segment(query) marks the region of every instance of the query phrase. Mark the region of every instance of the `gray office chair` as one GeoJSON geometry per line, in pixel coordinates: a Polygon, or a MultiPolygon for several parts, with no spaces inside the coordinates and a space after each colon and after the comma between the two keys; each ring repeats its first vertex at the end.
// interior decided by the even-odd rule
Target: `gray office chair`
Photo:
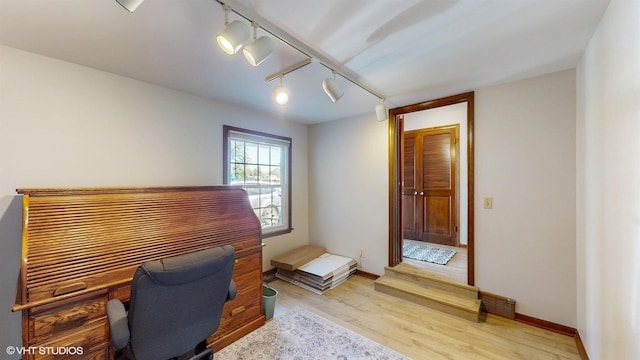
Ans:
{"type": "Polygon", "coordinates": [[[131,293],[128,313],[123,303],[116,299],[107,302],[107,311],[111,332],[111,341],[116,350],[122,350],[125,357],[138,360],[190,359],[213,358],[212,349],[206,347],[206,338],[218,330],[225,301],[234,299],[236,295],[236,286],[232,279],[232,275],[235,259],[234,249],[230,244],[187,254],[144,263],[135,272],[131,286],[131,293]]]}

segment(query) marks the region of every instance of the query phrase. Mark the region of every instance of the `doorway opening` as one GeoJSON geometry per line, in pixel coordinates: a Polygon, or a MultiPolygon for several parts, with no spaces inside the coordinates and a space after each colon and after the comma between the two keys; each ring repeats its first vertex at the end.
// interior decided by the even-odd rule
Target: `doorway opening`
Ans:
{"type": "Polygon", "coordinates": [[[404,115],[402,180],[403,239],[420,241],[456,247],[462,244],[466,247],[466,234],[459,236],[464,229],[459,229],[459,212],[466,210],[466,190],[461,194],[459,185],[463,179],[466,185],[466,167],[462,175],[460,169],[461,158],[458,148],[461,135],[466,135],[466,129],[460,135],[460,122],[466,125],[466,103],[453,105],[404,115]],[[450,118],[461,111],[464,119],[458,123],[427,127],[434,125],[434,119],[445,123],[457,120],[450,118]],[[459,208],[463,195],[465,204],[463,209],[459,208]],[[446,112],[436,112],[442,109],[446,112]]]}
{"type": "Polygon", "coordinates": [[[389,169],[390,183],[389,266],[395,266],[404,260],[402,248],[406,232],[409,237],[456,246],[466,243],[466,282],[470,285],[474,285],[473,186],[473,92],[471,92],[392,109],[389,112],[389,138],[390,148],[389,169]],[[410,184],[417,179],[410,179],[411,171],[405,171],[411,164],[404,161],[404,152],[413,149],[409,144],[416,141],[416,134],[437,136],[418,140],[421,144],[424,140],[430,144],[425,147],[421,145],[417,148],[426,157],[431,155],[431,159],[425,163],[434,163],[431,148],[450,147],[450,158],[458,162],[459,158],[464,158],[459,165],[448,163],[446,158],[435,162],[449,166],[449,179],[457,180],[457,190],[444,191],[436,186],[431,189],[425,181],[427,175],[417,174],[420,184],[410,184]],[[439,124],[434,131],[419,130],[421,125],[413,123],[419,113],[428,110],[435,110],[453,105],[466,116],[466,123],[458,125],[464,127],[460,133],[467,135],[456,144],[454,126],[439,124]],[[439,205],[447,210],[440,213],[426,216],[420,204],[439,205]],[[408,125],[406,134],[404,125],[408,125]],[[407,223],[414,225],[412,229],[407,223]],[[407,214],[413,210],[414,214],[407,214]]]}

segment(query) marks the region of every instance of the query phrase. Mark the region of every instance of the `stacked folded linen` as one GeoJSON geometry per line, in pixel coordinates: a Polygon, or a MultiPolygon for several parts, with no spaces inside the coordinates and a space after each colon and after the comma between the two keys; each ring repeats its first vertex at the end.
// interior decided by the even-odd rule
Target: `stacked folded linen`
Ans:
{"type": "Polygon", "coordinates": [[[356,260],[341,256],[326,253],[318,257],[292,271],[279,268],[276,273],[276,277],[294,284],[318,294],[322,294],[345,281],[356,272],[357,266],[356,260]]]}

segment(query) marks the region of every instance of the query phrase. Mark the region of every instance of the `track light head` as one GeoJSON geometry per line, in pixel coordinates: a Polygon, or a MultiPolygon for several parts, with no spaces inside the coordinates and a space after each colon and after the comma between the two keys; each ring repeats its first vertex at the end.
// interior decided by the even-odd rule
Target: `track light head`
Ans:
{"type": "Polygon", "coordinates": [[[335,72],[333,72],[333,74],[334,78],[327,78],[323,81],[322,85],[325,92],[333,102],[335,102],[340,99],[343,95],[344,93],[342,89],[337,85],[334,79],[335,79],[335,72]]]}
{"type": "Polygon", "coordinates": [[[264,36],[257,38],[257,32],[258,26],[256,22],[252,22],[253,33],[253,37],[254,41],[250,44],[244,47],[243,53],[247,61],[253,66],[258,66],[272,54],[273,50],[273,43],[271,39],[264,36]]]}
{"type": "Polygon", "coordinates": [[[115,0],[123,7],[130,12],[134,12],[137,8],[144,0],[115,0]]]}
{"type": "Polygon", "coordinates": [[[273,48],[273,44],[272,40],[268,37],[262,36],[250,44],[243,48],[243,53],[247,61],[253,66],[258,66],[272,54],[273,48]]]}
{"type": "Polygon", "coordinates": [[[277,103],[281,105],[285,105],[288,102],[289,98],[288,94],[286,90],[282,85],[283,77],[284,76],[280,76],[280,84],[273,89],[273,94],[275,99],[277,103]]]}
{"type": "Polygon", "coordinates": [[[216,36],[216,40],[221,49],[226,53],[233,56],[244,44],[249,39],[250,35],[247,25],[237,19],[227,25],[225,29],[216,36]]]}
{"type": "Polygon", "coordinates": [[[281,105],[285,105],[288,101],[289,97],[288,94],[282,85],[278,85],[280,86],[275,87],[273,91],[276,102],[281,105]]]}
{"type": "Polygon", "coordinates": [[[382,98],[380,103],[379,103],[375,106],[375,110],[378,122],[379,121],[383,121],[387,120],[388,114],[387,115],[387,110],[384,104],[384,100],[382,98]]]}

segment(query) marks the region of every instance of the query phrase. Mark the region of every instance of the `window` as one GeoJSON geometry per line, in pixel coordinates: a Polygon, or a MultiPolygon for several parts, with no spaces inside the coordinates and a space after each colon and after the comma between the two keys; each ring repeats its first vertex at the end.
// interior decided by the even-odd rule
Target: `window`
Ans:
{"type": "Polygon", "coordinates": [[[224,184],[240,185],[247,191],[250,203],[261,222],[263,237],[272,236],[291,232],[291,142],[290,138],[238,128],[224,125],[223,130],[224,158],[223,165],[224,184]]]}

